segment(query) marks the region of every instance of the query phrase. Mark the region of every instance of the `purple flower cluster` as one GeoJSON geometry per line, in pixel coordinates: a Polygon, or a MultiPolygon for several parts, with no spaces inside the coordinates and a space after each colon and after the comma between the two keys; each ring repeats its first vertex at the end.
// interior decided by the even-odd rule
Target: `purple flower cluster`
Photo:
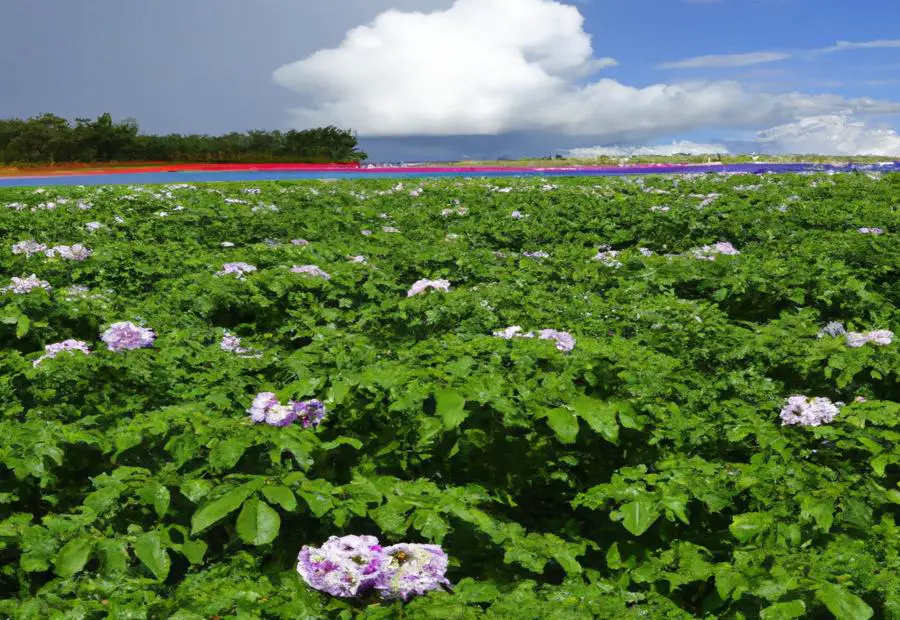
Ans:
{"type": "Polygon", "coordinates": [[[694,256],[697,258],[710,261],[715,260],[716,255],[720,254],[727,255],[738,255],[741,253],[729,242],[718,242],[711,246],[709,245],[704,246],[693,251],[694,256]]]}
{"type": "Polygon", "coordinates": [[[42,253],[47,250],[47,246],[32,239],[30,240],[26,240],[12,245],[11,249],[13,254],[25,254],[28,258],[34,254],[42,253]]]}
{"type": "Polygon", "coordinates": [[[235,274],[237,279],[242,279],[245,274],[253,272],[258,269],[254,266],[244,262],[223,263],[223,269],[215,274],[218,277],[230,274],[235,274]]]}
{"type": "Polygon", "coordinates": [[[10,286],[4,287],[0,292],[4,292],[11,291],[16,294],[26,294],[35,289],[40,288],[50,291],[51,287],[48,282],[38,279],[35,274],[32,274],[25,278],[12,277],[10,286]]]}
{"type": "Polygon", "coordinates": [[[240,338],[231,334],[226,331],[223,336],[220,342],[220,348],[224,351],[237,354],[242,357],[261,357],[261,353],[249,348],[242,347],[240,338]]]}
{"type": "Polygon", "coordinates": [[[139,327],[131,322],[118,322],[111,325],[102,335],[101,340],[106,343],[110,351],[119,352],[124,350],[128,350],[151,347],[156,337],[155,333],[152,329],[139,327]]]}
{"type": "Polygon", "coordinates": [[[858,232],[863,234],[880,235],[884,233],[884,231],[882,228],[874,227],[862,227],[858,228],[858,232]]]}
{"type": "MultiPolygon", "coordinates": [[[[557,350],[564,352],[568,352],[574,349],[576,341],[570,333],[563,331],[559,331],[552,329],[544,329],[539,331],[537,337],[542,340],[554,340],[557,350]]],[[[494,332],[493,335],[508,340],[514,338],[532,338],[536,335],[532,332],[522,333],[522,328],[519,326],[511,326],[506,329],[494,332]]]]}
{"type": "Polygon", "coordinates": [[[286,427],[298,420],[304,428],[315,428],[319,426],[327,413],[324,403],[315,399],[307,401],[290,401],[286,404],[281,404],[275,394],[270,392],[263,392],[256,396],[248,412],[254,423],[264,423],[278,427],[286,427]]]}
{"type": "Polygon", "coordinates": [[[847,332],[845,335],[846,344],[850,347],[861,347],[870,342],[878,345],[885,346],[891,344],[893,337],[893,332],[886,330],[878,330],[863,333],[855,332],[847,332]]]}
{"type": "Polygon", "coordinates": [[[314,589],[342,598],[351,598],[375,591],[385,600],[408,600],[415,595],[420,595],[450,585],[445,576],[449,558],[439,545],[402,543],[383,548],[376,537],[347,535],[342,537],[331,536],[321,547],[304,546],[299,553],[297,571],[306,583],[314,589]]]}
{"type": "Polygon", "coordinates": [[[326,280],[330,280],[331,276],[316,265],[308,265],[298,266],[296,265],[291,268],[291,273],[299,273],[322,278],[326,280]]]}
{"type": "Polygon", "coordinates": [[[300,246],[305,246],[310,245],[308,241],[304,239],[294,239],[289,242],[293,245],[300,246]]]}
{"type": "Polygon", "coordinates": [[[543,251],[536,251],[534,252],[523,252],[522,256],[529,258],[547,258],[551,255],[543,251]]]}
{"type": "Polygon", "coordinates": [[[432,280],[426,279],[420,279],[414,283],[407,293],[408,298],[426,291],[428,288],[445,292],[449,292],[450,288],[450,282],[445,279],[432,280]]]}
{"type": "Polygon", "coordinates": [[[844,403],[833,403],[828,398],[820,397],[811,398],[801,395],[795,395],[788,398],[780,413],[781,420],[783,425],[819,426],[826,423],[830,423],[839,414],[839,407],[844,403]]]}
{"type": "Polygon", "coordinates": [[[70,260],[82,261],[91,256],[92,251],[81,244],[75,244],[71,246],[60,245],[50,248],[44,252],[47,257],[52,258],[58,256],[63,259],[70,260]]]}
{"type": "Polygon", "coordinates": [[[45,346],[45,354],[32,362],[34,366],[38,366],[44,359],[51,358],[55,358],[58,353],[65,351],[81,351],[86,354],[90,354],[90,350],[88,344],[82,341],[73,339],[69,339],[62,342],[50,344],[45,346]]]}
{"type": "Polygon", "coordinates": [[[601,263],[608,267],[615,268],[621,267],[622,263],[615,258],[619,255],[619,251],[608,249],[608,246],[603,246],[591,260],[602,262],[601,263]]]}

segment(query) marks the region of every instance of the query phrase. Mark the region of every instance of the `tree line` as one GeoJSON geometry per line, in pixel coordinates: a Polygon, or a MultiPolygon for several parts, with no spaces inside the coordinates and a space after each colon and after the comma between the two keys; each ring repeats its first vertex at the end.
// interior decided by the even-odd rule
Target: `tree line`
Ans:
{"type": "Polygon", "coordinates": [[[303,163],[358,162],[366,159],[367,155],[358,148],[356,134],[333,126],[303,130],[231,132],[220,136],[171,134],[155,135],[141,133],[137,121],[129,118],[115,123],[110,114],[104,113],[95,120],[78,117],[73,124],[64,118],[48,113],[26,119],[0,119],[0,164],[48,164],[74,162],[154,161],[212,163],[246,163],[291,162],[303,163]]]}

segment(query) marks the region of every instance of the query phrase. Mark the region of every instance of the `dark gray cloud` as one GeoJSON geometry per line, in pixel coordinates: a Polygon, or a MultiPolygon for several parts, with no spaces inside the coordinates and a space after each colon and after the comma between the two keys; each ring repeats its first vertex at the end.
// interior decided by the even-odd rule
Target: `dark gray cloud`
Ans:
{"type": "Polygon", "coordinates": [[[107,110],[116,118],[134,116],[146,131],[215,133],[256,128],[286,128],[287,109],[297,104],[296,96],[272,82],[271,73],[277,67],[339,43],[348,29],[368,22],[387,8],[426,10],[450,7],[452,0],[155,0],[11,0],[3,4],[0,25],[0,117],[29,116],[48,111],[67,117],[95,116],[107,110]]]}

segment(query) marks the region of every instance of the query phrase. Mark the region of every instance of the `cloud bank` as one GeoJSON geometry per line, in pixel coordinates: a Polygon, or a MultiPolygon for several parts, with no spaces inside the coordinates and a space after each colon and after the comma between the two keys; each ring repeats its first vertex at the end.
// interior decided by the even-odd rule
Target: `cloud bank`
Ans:
{"type": "Polygon", "coordinates": [[[865,98],[849,100],[836,95],[772,94],[750,92],[730,81],[693,81],[637,87],[591,76],[616,62],[610,58],[594,59],[590,36],[583,30],[583,18],[576,7],[553,0],[457,0],[449,10],[426,12],[385,11],[369,24],[349,30],[339,47],[324,50],[275,70],[274,81],[300,94],[303,106],[293,110],[293,125],[300,128],[332,124],[355,129],[361,136],[462,135],[496,135],[516,131],[538,131],[597,137],[599,142],[635,142],[689,131],[702,127],[757,128],[792,122],[805,116],[831,114],[845,110],[864,113],[898,113],[900,105],[865,98]]]}

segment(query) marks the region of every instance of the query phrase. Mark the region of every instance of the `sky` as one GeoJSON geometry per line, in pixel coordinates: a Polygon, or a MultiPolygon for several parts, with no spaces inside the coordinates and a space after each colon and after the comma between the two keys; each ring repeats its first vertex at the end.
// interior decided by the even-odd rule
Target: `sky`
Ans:
{"type": "Polygon", "coordinates": [[[331,124],[356,131],[372,161],[538,156],[557,153],[610,154],[637,152],[787,152],[900,156],[900,4],[895,0],[870,0],[864,4],[833,0],[328,0],[156,0],[12,0],[4,4],[0,32],[0,117],[27,117],[49,111],[71,119],[109,112],[116,118],[136,117],[144,132],[221,133],[254,129],[298,129],[331,124]]]}

